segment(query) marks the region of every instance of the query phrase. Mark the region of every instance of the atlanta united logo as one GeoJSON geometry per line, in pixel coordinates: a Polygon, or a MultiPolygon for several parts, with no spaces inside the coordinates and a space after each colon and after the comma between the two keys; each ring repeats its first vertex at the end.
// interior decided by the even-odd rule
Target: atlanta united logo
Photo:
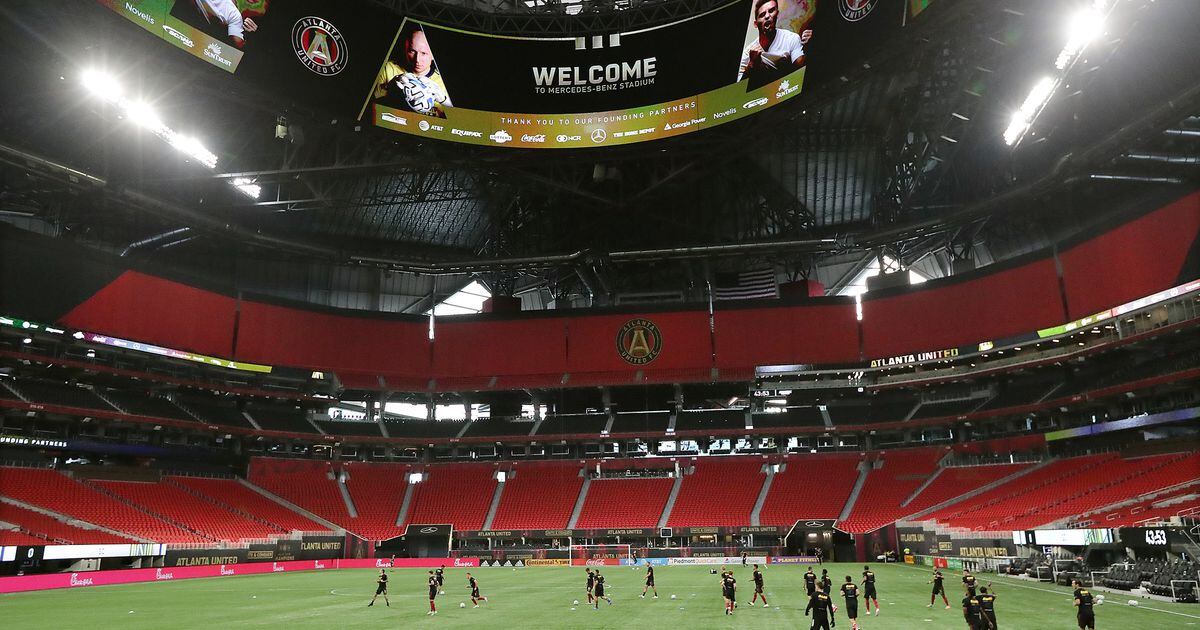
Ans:
{"type": "Polygon", "coordinates": [[[869,15],[878,3],[879,0],[838,0],[838,5],[842,16],[845,20],[853,22],[861,20],[869,15]]]}
{"type": "Polygon", "coordinates": [[[293,28],[292,39],[293,51],[303,65],[316,74],[324,76],[336,75],[344,69],[348,62],[348,48],[345,40],[338,29],[325,19],[309,15],[297,21],[293,28]]]}
{"type": "Polygon", "coordinates": [[[633,365],[645,365],[652,361],[660,354],[662,346],[662,336],[660,331],[654,323],[647,319],[637,318],[627,322],[622,326],[617,335],[616,342],[618,353],[624,360],[633,365]]]}

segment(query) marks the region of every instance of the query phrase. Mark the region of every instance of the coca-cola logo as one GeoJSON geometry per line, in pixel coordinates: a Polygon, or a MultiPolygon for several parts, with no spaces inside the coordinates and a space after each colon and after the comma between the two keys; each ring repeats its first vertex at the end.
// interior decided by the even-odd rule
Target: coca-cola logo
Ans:
{"type": "Polygon", "coordinates": [[[235,570],[231,568],[227,569],[225,565],[220,565],[220,575],[224,576],[229,575],[235,575],[235,570]]]}
{"type": "Polygon", "coordinates": [[[78,577],[79,573],[72,573],[70,576],[69,585],[73,587],[82,586],[93,586],[94,582],[92,578],[85,578],[81,579],[78,577]]]}
{"type": "Polygon", "coordinates": [[[165,572],[161,569],[156,569],[155,580],[170,580],[174,579],[173,573],[169,572],[165,572]]]}
{"type": "Polygon", "coordinates": [[[590,559],[586,561],[586,566],[605,566],[605,561],[601,559],[590,559]]]}

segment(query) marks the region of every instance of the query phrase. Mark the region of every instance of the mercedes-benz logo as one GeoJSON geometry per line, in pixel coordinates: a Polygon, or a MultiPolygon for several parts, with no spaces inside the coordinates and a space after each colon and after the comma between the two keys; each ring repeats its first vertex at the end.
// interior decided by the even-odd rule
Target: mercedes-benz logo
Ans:
{"type": "Polygon", "coordinates": [[[804,524],[807,527],[823,527],[824,523],[820,521],[809,521],[804,524]]]}
{"type": "Polygon", "coordinates": [[[436,527],[431,527],[425,527],[419,530],[419,533],[426,534],[436,533],[439,529],[436,527]]]}
{"type": "Polygon", "coordinates": [[[607,137],[606,131],[602,128],[591,131],[590,139],[595,143],[601,143],[605,141],[607,137]]]}

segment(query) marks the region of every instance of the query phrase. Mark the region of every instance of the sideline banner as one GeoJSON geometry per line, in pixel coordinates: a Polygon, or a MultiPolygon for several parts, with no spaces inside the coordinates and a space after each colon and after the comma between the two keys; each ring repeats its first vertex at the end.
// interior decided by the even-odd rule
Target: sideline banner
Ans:
{"type": "Polygon", "coordinates": [[[10,593],[43,590],[150,582],[171,581],[183,579],[337,569],[380,568],[434,568],[444,564],[452,564],[456,567],[479,567],[479,558],[458,558],[454,559],[432,558],[397,558],[394,564],[388,559],[310,560],[182,567],[63,573],[9,577],[0,578],[0,593],[10,593]]]}
{"type": "Polygon", "coordinates": [[[769,564],[817,564],[819,559],[815,556],[769,556],[769,564]]]}
{"type": "MultiPolygon", "coordinates": [[[[741,556],[716,556],[712,557],[667,558],[668,565],[739,565],[743,562],[741,556]]],[[[767,564],[767,556],[749,556],[745,559],[748,564],[767,564]]]]}

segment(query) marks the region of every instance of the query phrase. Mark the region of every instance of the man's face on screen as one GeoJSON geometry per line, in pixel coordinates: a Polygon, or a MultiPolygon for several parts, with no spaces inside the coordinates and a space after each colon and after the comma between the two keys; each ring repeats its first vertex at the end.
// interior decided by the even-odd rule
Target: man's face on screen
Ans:
{"type": "Polygon", "coordinates": [[[433,59],[425,34],[421,31],[415,31],[407,42],[405,49],[407,66],[410,71],[420,75],[424,75],[428,73],[431,67],[433,59]]]}
{"type": "Polygon", "coordinates": [[[774,1],[769,1],[760,5],[756,12],[756,17],[755,21],[760,33],[769,33],[774,31],[776,26],[778,14],[778,4],[774,1]]]}

